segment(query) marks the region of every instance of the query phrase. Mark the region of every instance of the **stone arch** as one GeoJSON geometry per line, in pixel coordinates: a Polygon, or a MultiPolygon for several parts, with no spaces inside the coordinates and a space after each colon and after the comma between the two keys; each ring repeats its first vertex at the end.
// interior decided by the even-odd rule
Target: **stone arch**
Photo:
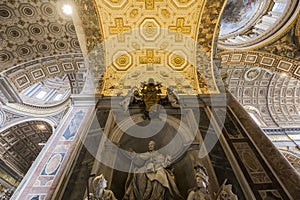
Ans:
{"type": "Polygon", "coordinates": [[[8,128],[1,132],[0,139],[2,144],[0,148],[0,157],[8,166],[16,171],[19,175],[24,176],[31,165],[42,149],[44,145],[49,139],[53,132],[53,128],[49,123],[44,120],[27,120],[22,122],[8,128]]]}
{"type": "Polygon", "coordinates": [[[60,76],[66,74],[68,75],[70,82],[71,89],[76,93],[78,89],[74,88],[79,88],[83,85],[79,83],[84,81],[83,75],[81,75],[85,73],[85,64],[83,56],[80,52],[76,54],[72,54],[43,57],[43,58],[21,64],[6,71],[2,73],[8,80],[14,89],[19,92],[37,83],[53,77],[60,76]]]}
{"type": "MultiPolygon", "coordinates": [[[[126,118],[119,123],[119,127],[116,126],[110,130],[107,136],[112,143],[120,145],[118,147],[127,151],[130,146],[138,153],[142,153],[147,151],[148,143],[151,139],[155,141],[160,152],[166,155],[171,155],[174,159],[171,165],[174,170],[175,181],[181,193],[185,196],[187,191],[194,185],[194,179],[193,175],[195,162],[194,158],[190,153],[189,148],[195,137],[193,131],[198,132],[198,130],[192,130],[188,122],[183,122],[173,116],[168,116],[167,120],[163,115],[162,120],[166,120],[167,127],[165,127],[156,135],[152,137],[143,139],[131,137],[127,137],[127,133],[122,130],[130,129],[134,123],[135,124],[145,125],[145,121],[142,114],[135,114],[126,118]],[[167,145],[173,145],[166,150],[166,149],[161,148],[163,143],[167,143],[167,145]],[[175,143],[170,142],[170,137],[174,137],[176,141],[175,143]],[[172,135],[172,130],[178,130],[178,132],[172,135]],[[185,175],[180,174],[183,170],[185,175]],[[133,146],[130,144],[136,144],[133,146]],[[170,132],[163,132],[168,131],[170,132]]],[[[126,171],[116,170],[112,169],[108,170],[105,164],[98,170],[107,177],[110,187],[118,198],[122,198],[124,192],[124,188],[128,173],[126,171]]],[[[130,161],[128,158],[124,161],[123,153],[118,154],[120,150],[114,155],[110,154],[109,158],[115,160],[112,162],[114,167],[121,165],[124,167],[130,167],[130,161]],[[118,163],[122,161],[122,164],[118,163]]],[[[114,148],[106,143],[103,145],[108,145],[108,149],[114,148]]]]}
{"type": "MultiPolygon", "coordinates": [[[[167,120],[164,122],[169,125],[176,130],[178,130],[178,135],[180,136],[176,136],[181,138],[183,142],[183,145],[186,146],[191,143],[194,139],[197,133],[193,133],[193,132],[188,125],[176,118],[172,116],[168,115],[168,117],[163,119],[167,120]],[[180,126],[178,128],[177,124],[178,125],[180,126]]],[[[127,129],[131,127],[136,124],[142,123],[144,121],[143,116],[142,114],[136,114],[134,115],[129,117],[123,120],[119,123],[117,124],[120,126],[117,126],[113,129],[111,134],[109,135],[109,139],[114,143],[120,143],[122,137],[124,133],[123,130],[127,129]]],[[[181,150],[185,150],[183,149],[179,149],[178,151],[181,150]]],[[[178,139],[180,138],[175,138],[178,139]]]]}
{"type": "Polygon", "coordinates": [[[224,51],[217,54],[217,55],[221,60],[221,67],[232,66],[238,66],[242,63],[248,66],[252,66],[253,68],[258,67],[270,70],[277,73],[284,74],[297,79],[299,80],[300,78],[300,72],[299,61],[289,58],[280,56],[265,52],[257,51],[224,51]]]}
{"type": "Polygon", "coordinates": [[[47,118],[33,117],[34,118],[21,119],[12,123],[5,125],[6,126],[1,129],[0,128],[1,132],[5,131],[10,128],[15,126],[21,123],[33,121],[40,121],[44,122],[48,124],[52,127],[52,132],[54,132],[56,124],[56,122],[52,120],[47,118]]]}

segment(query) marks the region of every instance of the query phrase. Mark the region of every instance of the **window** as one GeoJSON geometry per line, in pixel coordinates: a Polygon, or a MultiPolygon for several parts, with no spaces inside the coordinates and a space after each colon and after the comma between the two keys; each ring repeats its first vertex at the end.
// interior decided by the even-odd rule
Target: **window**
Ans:
{"type": "Polygon", "coordinates": [[[58,101],[62,99],[62,94],[57,94],[54,99],[54,101],[58,101]]]}
{"type": "Polygon", "coordinates": [[[47,93],[44,91],[40,91],[36,96],[36,98],[41,99],[43,99],[47,93]]]}

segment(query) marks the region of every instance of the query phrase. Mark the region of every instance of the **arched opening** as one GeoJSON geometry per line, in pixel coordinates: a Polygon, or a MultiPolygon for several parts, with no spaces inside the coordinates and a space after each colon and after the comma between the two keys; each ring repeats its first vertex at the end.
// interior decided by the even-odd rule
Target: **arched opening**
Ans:
{"type": "Polygon", "coordinates": [[[9,198],[12,194],[15,189],[20,183],[22,179],[27,172],[42,149],[52,134],[53,130],[50,124],[44,121],[37,120],[35,121],[28,121],[20,123],[9,128],[1,132],[0,137],[0,141],[1,145],[0,150],[0,189],[1,189],[0,193],[2,193],[1,197],[5,197],[9,198]]]}
{"type": "Polygon", "coordinates": [[[23,90],[20,94],[20,96],[24,103],[27,104],[31,105],[47,107],[48,106],[58,105],[64,103],[70,96],[70,84],[67,75],[61,75],[63,76],[59,76],[52,78],[50,78],[35,84],[23,90]]]}
{"type": "MultiPolygon", "coordinates": [[[[193,168],[196,163],[208,164],[208,158],[199,160],[198,155],[198,150],[189,149],[192,142],[198,141],[196,134],[200,133],[196,130],[192,130],[189,123],[183,122],[173,116],[161,116],[160,119],[151,120],[151,122],[144,120],[142,114],[135,114],[122,120],[107,133],[107,138],[101,140],[96,158],[102,164],[92,170],[98,174],[103,174],[108,181],[109,186],[114,193],[117,199],[122,199],[125,193],[125,189],[127,180],[133,170],[137,168],[133,161],[125,155],[132,150],[138,154],[142,154],[148,152],[148,147],[149,141],[154,140],[156,144],[156,150],[160,153],[171,157],[172,163],[169,168],[173,173],[176,184],[181,195],[186,198],[188,190],[193,187],[195,183],[194,176],[194,170],[193,168]],[[142,130],[148,133],[153,132],[157,133],[146,138],[142,138],[136,135],[134,137],[131,133],[138,133],[142,130]],[[160,121],[165,122],[163,126],[157,131],[160,121]],[[150,122],[152,125],[144,129],[150,122]],[[136,126],[143,127],[138,129],[136,126]],[[152,129],[152,131],[146,130],[147,129],[152,129]]],[[[211,179],[211,187],[215,187],[215,180],[211,179]]]]}

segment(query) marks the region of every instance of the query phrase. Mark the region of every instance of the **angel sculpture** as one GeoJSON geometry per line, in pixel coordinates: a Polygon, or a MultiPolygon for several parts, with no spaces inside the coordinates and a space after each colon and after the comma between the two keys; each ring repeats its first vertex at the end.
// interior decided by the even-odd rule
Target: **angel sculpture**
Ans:
{"type": "Polygon", "coordinates": [[[160,104],[162,105],[170,103],[172,107],[178,108],[182,105],[180,105],[180,101],[178,93],[173,87],[169,87],[168,86],[166,95],[162,95],[162,84],[159,82],[155,82],[153,78],[149,78],[148,82],[141,82],[141,86],[142,87],[138,88],[135,86],[130,89],[124,98],[120,103],[120,105],[126,113],[128,110],[130,105],[135,101],[139,101],[143,103],[144,111],[144,119],[150,119],[150,114],[152,119],[157,118],[158,118],[160,110],[159,106],[156,105],[160,104]]]}
{"type": "Polygon", "coordinates": [[[125,97],[120,103],[120,104],[122,107],[125,113],[126,112],[127,112],[129,108],[129,106],[137,97],[137,100],[139,95],[138,90],[138,88],[135,86],[133,87],[129,90],[128,91],[127,95],[125,97]]]}
{"type": "Polygon", "coordinates": [[[167,94],[168,100],[174,108],[175,107],[180,107],[179,100],[179,96],[177,91],[172,87],[168,87],[167,90],[167,94]]]}
{"type": "Polygon", "coordinates": [[[84,199],[86,200],[117,200],[114,194],[111,190],[107,189],[107,181],[101,173],[100,175],[94,178],[93,183],[93,187],[94,193],[90,193],[89,195],[90,196],[84,199]]]}

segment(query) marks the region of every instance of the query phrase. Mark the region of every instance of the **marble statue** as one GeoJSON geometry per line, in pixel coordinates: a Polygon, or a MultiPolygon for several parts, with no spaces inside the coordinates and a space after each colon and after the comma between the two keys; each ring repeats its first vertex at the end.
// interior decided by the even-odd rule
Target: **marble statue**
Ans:
{"type": "Polygon", "coordinates": [[[167,94],[168,100],[174,108],[175,107],[180,107],[179,101],[179,97],[178,93],[174,88],[170,87],[168,87],[167,90],[167,94]]]}
{"type": "Polygon", "coordinates": [[[90,199],[85,198],[87,199],[84,200],[117,200],[112,191],[108,189],[106,189],[107,185],[107,182],[103,175],[102,174],[96,177],[95,177],[92,183],[94,193],[90,193],[90,199]]]}
{"type": "Polygon", "coordinates": [[[197,166],[195,167],[196,173],[196,181],[197,185],[191,190],[190,191],[188,195],[187,200],[209,200],[211,199],[208,192],[208,183],[209,185],[208,178],[208,174],[206,168],[202,166],[197,166]]]}
{"type": "Polygon", "coordinates": [[[135,85],[135,87],[133,87],[129,90],[127,94],[124,98],[120,103],[120,104],[122,107],[125,113],[126,112],[127,112],[129,108],[129,105],[133,102],[136,97],[137,99],[138,93],[138,89],[135,85]]]}
{"type": "Polygon", "coordinates": [[[133,152],[133,164],[137,166],[132,174],[129,175],[126,182],[125,193],[123,200],[173,200],[182,199],[175,183],[174,177],[171,171],[167,169],[167,168],[170,163],[170,157],[163,155],[157,151],[155,151],[155,147],[156,143],[154,141],[150,141],[148,147],[149,151],[145,153],[137,155],[133,152]]]}

